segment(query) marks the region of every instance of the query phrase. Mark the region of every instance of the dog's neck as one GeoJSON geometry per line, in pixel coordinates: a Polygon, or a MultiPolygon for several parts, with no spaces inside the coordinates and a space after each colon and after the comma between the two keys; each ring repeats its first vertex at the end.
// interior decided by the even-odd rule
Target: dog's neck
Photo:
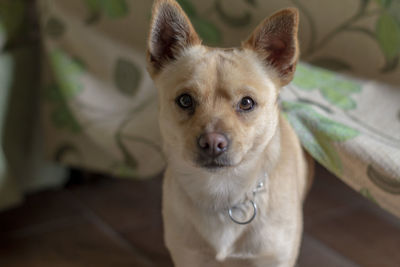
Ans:
{"type": "MultiPolygon", "coordinates": [[[[262,179],[269,179],[268,174],[272,173],[279,158],[281,144],[279,123],[274,135],[266,146],[258,155],[254,155],[248,160],[233,169],[220,172],[211,173],[203,170],[193,170],[193,172],[183,174],[181,173],[175,173],[176,181],[182,192],[193,205],[201,209],[209,210],[213,212],[227,209],[245,200],[248,195],[254,190],[262,179]],[[201,198],[201,202],[197,201],[201,198]]],[[[265,181],[267,185],[269,181],[265,181]]]]}

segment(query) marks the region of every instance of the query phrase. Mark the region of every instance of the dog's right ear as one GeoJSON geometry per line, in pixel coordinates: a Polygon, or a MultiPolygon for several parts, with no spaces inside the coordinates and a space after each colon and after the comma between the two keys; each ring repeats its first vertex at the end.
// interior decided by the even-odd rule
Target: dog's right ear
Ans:
{"type": "Polygon", "coordinates": [[[165,64],[177,58],[177,57],[182,51],[184,49],[190,46],[201,44],[201,41],[188,18],[178,3],[174,0],[156,0],[153,6],[152,14],[152,18],[148,43],[147,53],[148,69],[151,75],[157,74],[165,64]]]}

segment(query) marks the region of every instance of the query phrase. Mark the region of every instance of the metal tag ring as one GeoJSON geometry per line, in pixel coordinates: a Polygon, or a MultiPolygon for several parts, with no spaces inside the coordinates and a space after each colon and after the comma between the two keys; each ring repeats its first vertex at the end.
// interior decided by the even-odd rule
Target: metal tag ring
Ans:
{"type": "Polygon", "coordinates": [[[236,207],[229,208],[228,213],[230,218],[233,222],[237,224],[244,225],[251,223],[253,221],[257,214],[257,207],[254,201],[253,200],[249,200],[253,207],[253,213],[251,217],[246,221],[239,221],[233,218],[233,214],[232,209],[236,207]]]}

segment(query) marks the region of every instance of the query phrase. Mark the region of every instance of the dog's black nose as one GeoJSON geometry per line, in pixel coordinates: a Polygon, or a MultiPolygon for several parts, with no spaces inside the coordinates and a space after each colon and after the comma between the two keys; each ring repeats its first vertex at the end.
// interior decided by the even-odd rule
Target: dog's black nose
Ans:
{"type": "Polygon", "coordinates": [[[229,144],[228,140],[226,136],[220,133],[216,133],[212,132],[214,133],[206,133],[201,135],[198,140],[198,145],[201,150],[202,151],[207,155],[211,157],[216,157],[223,153],[223,152],[227,150],[229,144]]]}

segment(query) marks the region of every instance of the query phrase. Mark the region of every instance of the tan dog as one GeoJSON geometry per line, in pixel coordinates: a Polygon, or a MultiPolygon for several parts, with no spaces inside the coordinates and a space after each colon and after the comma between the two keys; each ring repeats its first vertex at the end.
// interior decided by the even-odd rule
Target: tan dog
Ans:
{"type": "Polygon", "coordinates": [[[263,21],[241,48],[226,49],[212,48],[201,45],[201,41],[184,12],[174,0],[157,0],[154,5],[148,48],[148,69],[159,91],[160,124],[168,166],[165,175],[163,189],[163,214],[166,244],[177,267],[245,266],[294,266],[298,253],[302,230],[302,206],[307,186],[307,163],[297,137],[287,122],[280,116],[277,100],[280,88],[292,80],[298,56],[297,34],[298,22],[298,12],[294,9],[285,9],[263,21]]]}

